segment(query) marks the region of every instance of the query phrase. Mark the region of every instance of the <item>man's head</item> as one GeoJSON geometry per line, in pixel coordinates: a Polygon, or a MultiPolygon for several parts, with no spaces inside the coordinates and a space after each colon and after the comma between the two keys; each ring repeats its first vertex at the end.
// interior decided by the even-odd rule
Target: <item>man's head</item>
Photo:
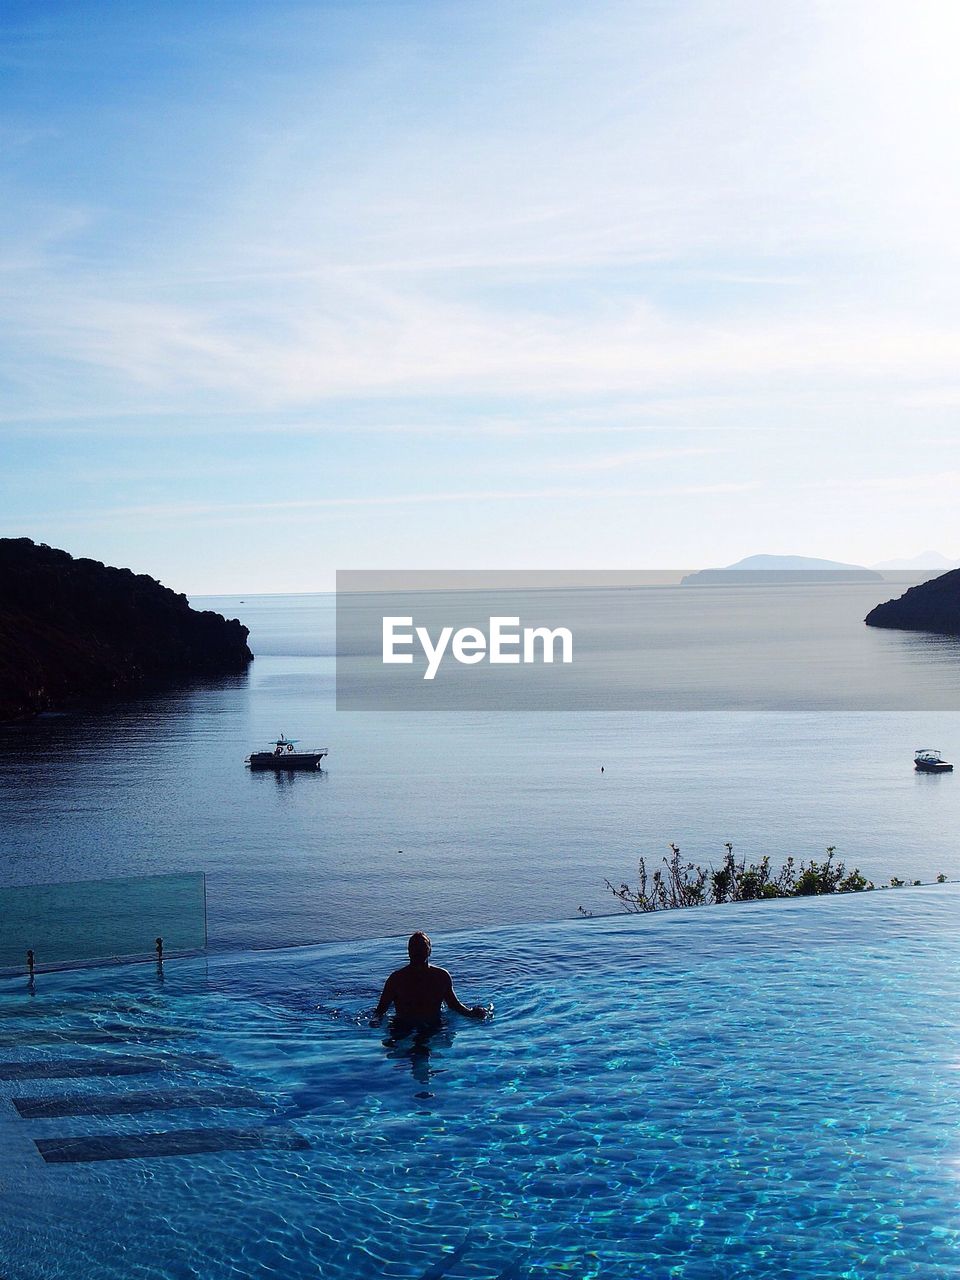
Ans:
{"type": "Polygon", "coordinates": [[[429,937],[423,931],[418,931],[412,934],[408,942],[408,954],[412,963],[427,963],[432,947],[429,937]]]}

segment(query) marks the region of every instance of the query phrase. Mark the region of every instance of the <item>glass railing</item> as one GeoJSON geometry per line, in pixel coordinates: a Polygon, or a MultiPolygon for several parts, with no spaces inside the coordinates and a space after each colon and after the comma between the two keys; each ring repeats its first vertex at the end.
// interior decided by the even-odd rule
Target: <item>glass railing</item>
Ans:
{"type": "Polygon", "coordinates": [[[0,971],[26,971],[30,951],[37,970],[91,962],[157,956],[157,940],[162,938],[162,955],[202,950],[206,945],[206,894],[203,872],[114,879],[0,887],[0,971]]]}

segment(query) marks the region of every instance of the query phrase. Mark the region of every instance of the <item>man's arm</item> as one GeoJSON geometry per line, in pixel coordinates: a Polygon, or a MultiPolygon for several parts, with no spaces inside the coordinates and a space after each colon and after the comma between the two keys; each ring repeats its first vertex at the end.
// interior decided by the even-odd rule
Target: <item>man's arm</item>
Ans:
{"type": "Polygon", "coordinates": [[[463,1015],[479,1019],[486,1016],[486,1009],[482,1006],[466,1007],[459,999],[455,993],[450,975],[444,971],[445,983],[445,993],[443,997],[444,1001],[450,1009],[463,1015]]]}
{"type": "Polygon", "coordinates": [[[379,1020],[385,1015],[394,1000],[395,975],[391,974],[388,978],[385,983],[377,1005],[372,1018],[379,1020]]]}

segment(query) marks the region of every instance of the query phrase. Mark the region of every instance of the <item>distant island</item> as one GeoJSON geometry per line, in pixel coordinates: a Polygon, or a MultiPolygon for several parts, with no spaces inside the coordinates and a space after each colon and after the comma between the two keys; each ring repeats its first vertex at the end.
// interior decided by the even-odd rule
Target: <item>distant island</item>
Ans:
{"type": "Polygon", "coordinates": [[[892,559],[871,566],[879,570],[902,571],[919,571],[932,570],[941,572],[960,567],[960,560],[950,559],[938,551],[928,550],[909,558],[892,559]]]}
{"type": "Polygon", "coordinates": [[[22,718],[77,700],[129,691],[139,686],[196,676],[242,672],[253,657],[247,644],[248,630],[238,620],[228,621],[215,612],[192,610],[186,598],[145,575],[78,557],[25,538],[0,540],[0,720],[22,718]]]}
{"type": "Polygon", "coordinates": [[[911,588],[898,598],[877,605],[865,618],[866,625],[883,628],[930,632],[955,636],[960,635],[960,569],[956,569],[911,588]]]}
{"type": "Polygon", "coordinates": [[[825,582],[832,584],[883,582],[883,575],[866,567],[804,556],[756,554],[745,558],[729,566],[702,570],[685,576],[681,581],[682,585],[730,585],[734,583],[752,585],[801,583],[807,585],[825,582]]]}

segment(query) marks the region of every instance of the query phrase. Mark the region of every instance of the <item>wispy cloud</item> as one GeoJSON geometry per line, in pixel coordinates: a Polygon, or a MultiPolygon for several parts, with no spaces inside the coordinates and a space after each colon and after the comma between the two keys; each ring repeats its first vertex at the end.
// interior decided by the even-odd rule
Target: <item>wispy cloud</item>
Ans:
{"type": "MultiPolygon", "coordinates": [[[[294,126],[284,92],[266,98],[259,68],[252,65],[250,85],[208,139],[222,165],[232,160],[237,176],[203,212],[189,210],[190,237],[174,237],[183,209],[151,208],[110,251],[111,210],[70,202],[31,243],[21,284],[9,284],[4,307],[21,349],[9,375],[29,398],[98,399],[108,411],[120,396],[140,396],[144,407],[203,413],[219,399],[276,412],[342,395],[476,393],[496,385],[506,394],[730,390],[751,380],[896,379],[950,376],[960,345],[950,307],[938,317],[915,308],[913,280],[895,275],[937,256],[957,262],[953,232],[904,219],[903,194],[870,144],[890,139],[862,129],[865,102],[889,124],[887,73],[896,36],[938,68],[935,8],[920,2],[906,31],[894,5],[852,3],[844,15],[746,3],[735,21],[705,0],[638,18],[634,6],[610,0],[592,15],[561,5],[549,25],[515,14],[511,44],[491,46],[478,27],[470,60],[495,72],[472,104],[446,92],[427,23],[418,46],[391,30],[319,94],[306,74],[315,28],[304,25],[299,56],[285,33],[282,48],[304,86],[294,126]],[[368,115],[355,126],[352,152],[331,142],[326,118],[353,111],[364,100],[368,115]],[[873,55],[853,90],[847,61],[855,36],[873,55]],[[43,353],[45,381],[29,377],[30,347],[43,353]],[[865,36],[851,15],[870,16],[865,36]],[[81,236],[97,253],[74,251],[81,236]]],[[[940,138],[955,118],[918,75],[911,107],[940,138]]],[[[175,172],[192,161],[171,152],[163,157],[175,172]]],[[[456,19],[466,40],[475,25],[465,12],[456,19]]],[[[264,27],[265,59],[278,36],[264,27]]],[[[209,85],[218,92],[214,47],[209,85]]],[[[304,20],[289,8],[291,32],[304,20]]]]}
{"type": "Polygon", "coordinates": [[[724,451],[716,448],[692,447],[688,448],[640,448],[565,460],[552,461],[546,464],[548,470],[583,473],[618,470],[657,461],[696,458],[715,455],[724,451]]]}
{"type": "Polygon", "coordinates": [[[937,500],[954,504],[960,491],[960,469],[880,476],[837,479],[827,478],[812,488],[828,489],[851,494],[904,498],[937,500]]]}
{"type": "Polygon", "coordinates": [[[960,407],[960,387],[953,385],[932,387],[910,391],[898,397],[898,403],[907,408],[922,409],[955,408],[960,407]]]}
{"type": "Polygon", "coordinates": [[[137,29],[107,16],[93,34],[65,5],[23,30],[4,87],[10,120],[0,131],[0,315],[3,444],[9,513],[41,526],[298,519],[410,507],[408,556],[464,541],[457,504],[485,502],[506,548],[524,520],[509,504],[536,501],[543,546],[566,543],[566,503],[609,494],[612,510],[597,518],[597,546],[688,537],[731,560],[750,551],[762,523],[792,527],[791,543],[847,539],[819,550],[835,558],[877,559],[860,539],[892,539],[891,512],[906,535],[944,483],[911,479],[913,442],[959,405],[960,330],[955,301],[960,272],[960,170],[949,161],[960,126],[953,57],[960,19],[940,0],[851,0],[843,5],[705,1],[637,6],[632,0],[481,7],[430,0],[412,7],[279,4],[201,16],[186,4],[144,13],[137,29]],[[667,528],[657,500],[731,498],[724,526],[667,528]],[[314,502],[286,501],[297,466],[311,468],[314,502]],[[71,467],[96,491],[96,509],[82,510],[66,477],[71,467]],[[138,80],[95,75],[103,63],[122,65],[136,48],[138,80]],[[42,514],[34,499],[49,449],[57,453],[42,514]],[[644,487],[590,488],[623,470],[644,487]],[[196,464],[184,481],[172,449],[196,464]],[[655,470],[679,486],[645,486],[655,470]]]}
{"type": "Polygon", "coordinates": [[[434,492],[369,495],[349,495],[263,502],[179,502],[135,505],[37,514],[20,519],[17,526],[53,519],[75,522],[139,519],[143,518],[178,521],[202,517],[236,517],[251,518],[262,515],[318,512],[342,508],[429,506],[466,503],[592,500],[655,497],[661,498],[696,497],[743,493],[755,487],[751,482],[736,483],[608,488],[570,487],[538,487],[508,490],[482,489],[434,492]]]}
{"type": "Polygon", "coordinates": [[[139,387],[154,411],[164,406],[196,411],[214,394],[240,407],[279,412],[338,396],[480,394],[494,386],[501,395],[532,396],[602,393],[661,394],[699,387],[721,392],[742,390],[745,379],[777,380],[784,388],[812,379],[868,379],[892,383],[949,376],[960,362],[960,324],[850,309],[841,317],[731,315],[725,320],[682,319],[635,297],[596,312],[548,314],[515,308],[505,311],[466,301],[451,303],[422,292],[366,287],[359,291],[329,290],[299,306],[262,307],[258,325],[248,331],[215,310],[104,298],[100,295],[49,290],[41,298],[20,299],[20,323],[33,333],[43,333],[46,348],[60,360],[84,366],[125,392],[139,387]]]}
{"type": "Polygon", "coordinates": [[[695,431],[748,432],[757,428],[746,421],[731,421],[729,417],[757,402],[746,395],[691,394],[684,392],[639,398],[627,395],[541,397],[519,404],[513,399],[500,412],[479,407],[474,398],[456,395],[431,399],[358,395],[293,412],[212,407],[201,414],[136,406],[109,412],[100,407],[59,407],[0,413],[0,425],[8,436],[42,434],[53,436],[192,436],[207,435],[292,436],[387,435],[516,438],[638,435],[669,430],[672,435],[695,431]]]}

